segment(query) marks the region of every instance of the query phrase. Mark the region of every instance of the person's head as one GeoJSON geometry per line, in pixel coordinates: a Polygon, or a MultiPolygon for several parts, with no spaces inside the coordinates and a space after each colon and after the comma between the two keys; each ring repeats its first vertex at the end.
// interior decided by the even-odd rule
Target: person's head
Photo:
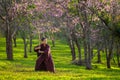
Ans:
{"type": "Polygon", "coordinates": [[[42,38],[41,39],[42,44],[47,44],[47,38],[44,37],[42,38]]]}

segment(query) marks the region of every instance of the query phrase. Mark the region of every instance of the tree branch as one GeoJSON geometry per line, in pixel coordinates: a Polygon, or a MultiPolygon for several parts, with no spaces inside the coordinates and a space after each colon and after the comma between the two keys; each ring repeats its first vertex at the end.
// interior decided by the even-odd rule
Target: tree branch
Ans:
{"type": "Polygon", "coordinates": [[[4,22],[5,20],[1,14],[0,17],[4,22]]]}
{"type": "Polygon", "coordinates": [[[99,18],[105,25],[111,32],[112,30],[108,25],[104,19],[99,16],[98,15],[99,18]]]}

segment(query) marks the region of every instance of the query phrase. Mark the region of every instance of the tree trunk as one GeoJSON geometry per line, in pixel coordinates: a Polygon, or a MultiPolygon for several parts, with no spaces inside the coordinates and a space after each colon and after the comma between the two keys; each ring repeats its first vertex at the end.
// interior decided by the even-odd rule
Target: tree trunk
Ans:
{"type": "Polygon", "coordinates": [[[89,66],[88,65],[88,60],[87,49],[87,45],[85,39],[84,42],[84,50],[85,62],[86,68],[87,70],[89,66]]]}
{"type": "Polygon", "coordinates": [[[13,60],[13,56],[12,43],[12,38],[11,34],[7,33],[6,34],[6,47],[7,59],[9,60],[13,60]]]}
{"type": "Polygon", "coordinates": [[[29,57],[27,55],[27,43],[26,38],[23,38],[24,46],[24,58],[25,58],[29,57]]]}
{"type": "Polygon", "coordinates": [[[55,42],[54,33],[52,31],[51,35],[52,45],[52,47],[55,47],[55,42]]]}
{"type": "Polygon", "coordinates": [[[108,58],[108,54],[107,43],[105,39],[104,43],[105,41],[105,50],[106,56],[107,66],[111,67],[109,65],[109,64],[108,60],[109,62],[108,58]]]}
{"type": "Polygon", "coordinates": [[[85,59],[86,69],[90,69],[88,70],[92,69],[91,61],[92,57],[91,54],[92,50],[91,52],[91,46],[90,42],[89,33],[86,29],[82,30],[84,31],[83,35],[84,33],[84,39],[83,43],[84,47],[84,53],[85,59]]]}
{"type": "Polygon", "coordinates": [[[110,62],[110,58],[108,56],[107,58],[107,68],[111,68],[110,62]]]}
{"type": "Polygon", "coordinates": [[[117,55],[117,59],[118,67],[120,67],[120,54],[118,53],[117,55]]]}
{"type": "Polygon", "coordinates": [[[55,46],[55,41],[56,40],[52,39],[52,44],[54,48],[55,46]]]}
{"type": "Polygon", "coordinates": [[[75,46],[73,41],[71,41],[71,46],[72,56],[72,60],[73,62],[76,58],[75,47],[75,46]]]}
{"type": "MultiPolygon", "coordinates": [[[[86,8],[83,6],[81,7],[81,11],[83,11],[81,15],[83,16],[83,21],[84,19],[85,24],[83,24],[83,28],[84,40],[84,52],[85,58],[86,62],[85,60],[86,64],[86,69],[92,69],[91,60],[91,46],[90,33],[91,35],[90,30],[90,25],[88,16],[86,8]]],[[[78,2],[79,2],[79,1],[78,0],[78,2]]]]}
{"type": "Polygon", "coordinates": [[[101,45],[97,44],[97,63],[101,63],[101,57],[100,50],[100,46],[101,45]]]}
{"type": "Polygon", "coordinates": [[[91,48],[91,59],[93,59],[93,54],[94,56],[93,52],[93,48],[91,48]]]}
{"type": "Polygon", "coordinates": [[[98,57],[97,63],[101,63],[101,58],[100,51],[101,50],[97,49],[97,53],[98,53],[97,57],[98,57]]]}
{"type": "Polygon", "coordinates": [[[86,69],[89,69],[89,65],[88,58],[88,50],[87,41],[86,34],[86,30],[84,30],[84,42],[83,40],[84,51],[85,61],[84,59],[85,63],[86,69]]]}
{"type": "Polygon", "coordinates": [[[120,47],[119,43],[115,45],[117,46],[116,52],[117,56],[117,63],[119,68],[120,66],[120,47]]]}
{"type": "Polygon", "coordinates": [[[6,28],[7,26],[6,31],[6,47],[7,59],[9,60],[13,60],[13,54],[12,41],[12,34],[10,29],[10,25],[8,20],[6,20],[6,28]]]}
{"type": "MultiPolygon", "coordinates": [[[[92,52],[91,49],[90,38],[87,43],[88,47],[88,53],[87,51],[88,55],[88,63],[86,68],[88,69],[92,69],[91,60],[92,59],[91,52],[92,52]]],[[[88,33],[88,35],[89,35],[89,34],[88,33]]],[[[88,36],[88,38],[89,38],[89,37],[88,36]]]]}
{"type": "Polygon", "coordinates": [[[30,34],[30,51],[29,51],[31,54],[32,50],[32,36],[30,34]]]}
{"type": "Polygon", "coordinates": [[[78,51],[78,55],[79,61],[78,60],[79,64],[82,64],[82,60],[81,53],[81,47],[77,38],[76,37],[77,36],[73,36],[75,37],[75,41],[78,51]]]}
{"type": "Polygon", "coordinates": [[[111,59],[113,51],[113,40],[112,38],[110,42],[109,40],[109,47],[108,52],[110,52],[106,55],[107,57],[106,56],[107,59],[107,68],[111,68],[111,62],[110,64],[111,60],[111,59]]]}
{"type": "Polygon", "coordinates": [[[16,40],[16,35],[13,36],[14,47],[17,47],[16,40]]]}
{"type": "Polygon", "coordinates": [[[75,47],[74,42],[70,39],[68,39],[70,50],[71,48],[72,60],[73,62],[76,58],[75,47]]]}

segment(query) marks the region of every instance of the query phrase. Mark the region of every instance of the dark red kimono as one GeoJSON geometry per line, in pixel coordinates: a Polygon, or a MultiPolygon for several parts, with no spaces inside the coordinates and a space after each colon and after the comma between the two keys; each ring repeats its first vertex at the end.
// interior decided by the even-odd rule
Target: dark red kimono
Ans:
{"type": "Polygon", "coordinates": [[[35,47],[39,47],[40,45],[41,49],[40,47],[40,51],[44,51],[44,53],[39,53],[39,49],[36,50],[34,49],[35,52],[37,52],[38,59],[36,60],[35,71],[47,71],[54,72],[54,66],[51,54],[49,52],[50,48],[48,44],[45,45],[45,46],[42,44],[35,47]]]}

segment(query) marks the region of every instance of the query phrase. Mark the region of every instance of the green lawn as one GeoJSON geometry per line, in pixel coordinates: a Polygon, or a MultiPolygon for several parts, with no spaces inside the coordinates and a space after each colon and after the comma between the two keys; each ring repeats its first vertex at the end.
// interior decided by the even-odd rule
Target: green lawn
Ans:
{"type": "MultiPolygon", "coordinates": [[[[56,43],[56,47],[52,47],[52,54],[55,65],[56,73],[42,72],[35,72],[34,69],[35,62],[37,57],[35,52],[29,53],[28,54],[28,58],[23,58],[23,43],[21,39],[17,39],[17,48],[14,48],[14,59],[15,60],[11,61],[6,60],[5,45],[5,40],[4,38],[0,38],[0,80],[120,80],[120,68],[116,67],[113,65],[112,69],[107,69],[104,60],[102,64],[95,64],[97,63],[92,64],[93,66],[93,70],[86,70],[84,66],[80,66],[72,65],[71,62],[71,55],[69,47],[65,44],[60,41],[57,41],[56,43]]],[[[38,41],[39,40],[34,40],[33,43],[34,43],[33,46],[37,45],[38,41]]],[[[94,63],[96,59],[96,56],[93,61],[94,63]]],[[[51,45],[51,42],[48,43],[51,45]]]]}

